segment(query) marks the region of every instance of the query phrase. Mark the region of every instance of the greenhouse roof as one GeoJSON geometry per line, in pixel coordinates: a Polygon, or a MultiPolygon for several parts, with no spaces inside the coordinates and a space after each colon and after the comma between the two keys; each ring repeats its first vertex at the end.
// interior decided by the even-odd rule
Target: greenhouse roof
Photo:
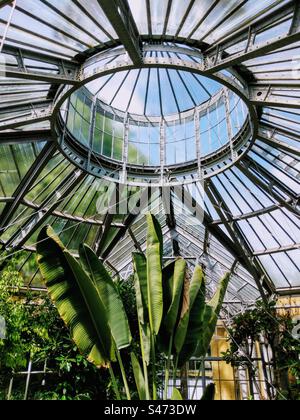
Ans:
{"type": "Polygon", "coordinates": [[[34,253],[38,234],[42,226],[50,223],[75,256],[81,242],[87,242],[114,273],[126,279],[132,272],[131,255],[135,250],[145,251],[146,223],[144,215],[128,211],[110,212],[114,195],[124,201],[122,186],[128,184],[130,196],[144,197],[147,189],[147,202],[158,216],[163,228],[166,259],[182,254],[193,265],[200,262],[205,266],[210,290],[214,291],[222,273],[232,271],[232,279],[227,298],[230,308],[253,303],[262,295],[300,293],[300,148],[300,6],[297,0],[62,0],[0,1],[0,239],[4,253],[0,258],[3,265],[10,255],[19,255],[19,267],[25,271],[31,287],[41,287],[41,279],[35,263],[34,253]],[[185,198],[182,211],[182,190],[185,198]]]}

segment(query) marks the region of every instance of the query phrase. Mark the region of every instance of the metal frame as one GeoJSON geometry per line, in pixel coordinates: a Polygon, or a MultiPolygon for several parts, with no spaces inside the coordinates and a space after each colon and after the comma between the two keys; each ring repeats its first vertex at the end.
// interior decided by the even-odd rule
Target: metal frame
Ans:
{"type": "Polygon", "coordinates": [[[132,61],[136,65],[140,65],[142,61],[142,46],[139,34],[137,27],[130,10],[127,0],[97,0],[102,9],[105,13],[117,34],[122,41],[132,61]]]}
{"type": "MultiPolygon", "coordinates": [[[[274,260],[282,254],[289,258],[293,267],[298,265],[290,255],[300,249],[293,231],[283,227],[291,244],[266,246],[264,250],[252,249],[239,222],[260,219],[267,215],[273,220],[275,211],[279,209],[297,230],[300,212],[299,193],[264,166],[263,161],[275,167],[271,157],[290,170],[285,175],[295,183],[299,180],[299,151],[300,131],[288,127],[288,121],[281,126],[269,122],[263,116],[267,107],[277,110],[291,110],[299,116],[300,83],[291,77],[291,58],[300,40],[300,5],[296,0],[268,8],[259,16],[247,20],[240,28],[216,38],[213,46],[203,42],[208,35],[212,34],[216,26],[208,29],[199,40],[192,39],[197,30],[218,5],[218,0],[214,1],[184,40],[180,35],[194,4],[190,2],[178,25],[176,36],[168,35],[172,1],[168,1],[162,34],[155,35],[150,2],[146,2],[149,34],[140,34],[127,1],[115,0],[98,0],[118,38],[114,39],[81,4],[80,10],[89,14],[89,18],[108,38],[107,42],[100,41],[95,48],[82,41],[87,50],[83,52],[70,44],[69,53],[59,55],[43,47],[38,53],[34,45],[25,42],[17,46],[7,37],[4,43],[2,53],[9,59],[4,80],[0,81],[0,91],[4,88],[11,97],[0,108],[0,148],[44,140],[48,143],[11,197],[0,197],[0,204],[4,204],[0,219],[0,232],[4,233],[19,207],[23,205],[37,213],[32,214],[28,222],[21,225],[6,244],[1,241],[5,248],[35,250],[27,242],[33,234],[51,216],[81,223],[87,227],[87,235],[92,226],[99,226],[95,241],[95,248],[100,256],[115,273],[120,273],[130,265],[130,256],[122,255],[122,264],[114,264],[113,258],[118,254],[117,247],[120,242],[129,243],[142,253],[145,244],[133,228],[140,223],[139,217],[130,213],[121,224],[116,222],[110,213],[101,221],[90,218],[67,214],[66,210],[58,211],[57,207],[87,176],[87,172],[93,164],[92,153],[79,171],[74,170],[42,204],[32,203],[25,197],[54,153],[58,112],[63,102],[72,92],[99,77],[133,69],[158,68],[181,70],[208,76],[231,89],[245,101],[249,109],[253,129],[254,139],[248,143],[231,144],[226,153],[231,162],[227,165],[223,154],[214,162],[215,172],[197,155],[198,174],[190,175],[188,170],[170,174],[183,177],[177,183],[184,184],[211,178],[206,184],[207,204],[204,214],[203,243],[191,235],[174,213],[175,192],[171,187],[171,208],[163,229],[170,243],[170,254],[179,255],[184,239],[203,249],[203,255],[213,255],[216,242],[220,242],[238,264],[239,278],[242,283],[245,279],[242,270],[253,277],[262,296],[275,293],[275,288],[261,263],[261,256],[274,260]],[[256,198],[260,205],[252,211],[241,211],[241,216],[234,216],[217,186],[223,173],[228,186],[231,169],[236,169],[272,203],[265,205],[261,198],[256,198]],[[282,22],[291,22],[290,29],[286,35],[270,37],[266,31],[282,22]],[[32,84],[48,95],[40,99],[24,99],[32,84]],[[270,147],[280,151],[280,156],[266,156],[270,147]],[[112,228],[116,229],[115,235],[105,249],[108,236],[112,228]],[[228,69],[236,78],[229,78],[220,72],[228,69]],[[243,45],[238,52],[229,53],[234,45],[243,45]],[[265,40],[258,43],[258,36],[261,32],[266,34],[265,40]],[[45,122],[45,129],[38,124],[36,130],[26,127],[45,122]],[[265,70],[270,65],[275,65],[274,72],[265,70]],[[277,56],[279,49],[283,54],[282,60],[277,56]],[[184,54],[189,57],[186,61],[180,58],[184,54]],[[47,122],[51,123],[51,134],[47,122]],[[280,137],[287,137],[286,143],[280,137]],[[239,154],[235,155],[235,146],[239,154]],[[88,68],[93,63],[94,69],[88,68]]],[[[214,24],[221,27],[231,19],[235,12],[242,11],[243,1],[214,24]]],[[[299,288],[288,287],[277,290],[278,294],[299,293],[299,288]]],[[[197,108],[175,116],[182,119],[188,114],[192,118],[201,110],[197,108]]],[[[232,193],[232,205],[237,205],[236,194],[240,193],[229,186],[226,193],[232,193]]],[[[61,29],[57,31],[69,40],[76,41],[76,36],[61,29]]],[[[67,22],[81,31],[80,24],[67,16],[67,22]]],[[[25,6],[16,4],[17,10],[31,16],[25,6]]],[[[65,19],[64,13],[51,4],[51,10],[65,19]]],[[[192,211],[195,200],[190,196],[186,206],[192,211]]],[[[85,33],[96,42],[99,38],[88,29],[85,33]]],[[[249,295],[244,283],[236,292],[249,295]]],[[[22,30],[12,19],[8,24],[15,30],[22,30]]],[[[148,183],[150,172],[143,173],[144,185],[148,183]]],[[[129,167],[123,162],[123,182],[129,167]]],[[[42,24],[46,24],[42,16],[32,16],[42,24]]],[[[162,200],[165,208],[169,206],[162,191],[162,200]]],[[[1,1],[0,8],[13,2],[1,1]]],[[[161,163],[165,152],[161,145],[161,163]]],[[[124,156],[129,151],[125,141],[124,156]]],[[[233,132],[227,120],[228,133],[233,132]]],[[[141,175],[140,168],[136,168],[136,174],[141,175]]],[[[63,150],[65,157],[71,151],[63,150]]],[[[100,175],[107,173],[101,168],[100,175]]],[[[144,114],[139,119],[148,119],[144,114]]],[[[0,192],[2,180],[0,171],[0,192]]],[[[78,8],[81,3],[74,1],[78,8]]]]}

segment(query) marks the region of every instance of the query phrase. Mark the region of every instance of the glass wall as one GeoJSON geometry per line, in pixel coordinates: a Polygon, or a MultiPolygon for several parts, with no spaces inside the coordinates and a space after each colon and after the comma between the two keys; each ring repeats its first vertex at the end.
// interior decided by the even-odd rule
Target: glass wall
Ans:
{"type": "Polygon", "coordinates": [[[128,163],[135,165],[158,166],[160,165],[160,125],[148,123],[149,124],[141,123],[137,122],[133,120],[129,120],[129,134],[128,157],[128,163]]]}
{"type": "Polygon", "coordinates": [[[170,166],[196,162],[198,154],[198,147],[201,158],[212,155],[229,144],[231,132],[233,138],[238,134],[245,123],[248,114],[246,105],[237,95],[230,91],[227,95],[225,90],[220,93],[218,97],[203,106],[190,111],[183,116],[179,115],[173,118],[155,118],[151,120],[141,116],[128,115],[114,109],[102,103],[98,100],[93,100],[91,95],[87,89],[83,88],[72,95],[69,102],[69,109],[67,115],[67,126],[74,138],[90,150],[96,156],[101,156],[121,162],[125,161],[130,165],[158,167],[162,164],[170,166]],[[229,113],[225,115],[228,107],[229,113]]]}
{"type": "Polygon", "coordinates": [[[91,118],[92,100],[85,94],[83,90],[79,90],[73,94],[70,98],[68,113],[68,119],[67,124],[68,128],[75,138],[83,144],[89,147],[90,136],[91,118]]]}

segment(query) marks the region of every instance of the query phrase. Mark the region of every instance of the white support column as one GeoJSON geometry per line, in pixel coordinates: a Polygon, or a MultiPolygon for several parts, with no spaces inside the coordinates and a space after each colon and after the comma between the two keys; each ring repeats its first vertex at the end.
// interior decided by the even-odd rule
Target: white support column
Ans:
{"type": "Polygon", "coordinates": [[[164,183],[164,175],[165,161],[165,157],[166,137],[166,129],[165,122],[164,118],[162,118],[160,124],[160,164],[161,180],[162,186],[164,183]]]}
{"type": "Polygon", "coordinates": [[[195,138],[196,148],[196,152],[198,167],[198,176],[200,180],[203,180],[204,176],[204,172],[202,167],[201,158],[201,139],[200,120],[200,115],[199,110],[197,107],[195,110],[194,120],[195,128],[195,138]]]}
{"type": "Polygon", "coordinates": [[[225,107],[227,126],[228,136],[230,145],[232,161],[235,162],[237,159],[237,154],[235,150],[234,151],[233,137],[233,133],[231,117],[230,103],[229,92],[228,88],[224,88],[224,97],[225,107]]]}
{"type": "Polygon", "coordinates": [[[89,142],[88,145],[88,159],[86,164],[87,166],[87,171],[89,171],[91,164],[90,166],[92,154],[95,152],[93,151],[94,145],[95,129],[96,119],[96,99],[94,99],[92,103],[91,115],[90,122],[89,142]]]}
{"type": "Polygon", "coordinates": [[[128,114],[126,114],[124,120],[124,133],[123,152],[123,169],[121,178],[121,182],[125,184],[127,179],[127,168],[128,158],[129,138],[129,127],[128,114]]]}

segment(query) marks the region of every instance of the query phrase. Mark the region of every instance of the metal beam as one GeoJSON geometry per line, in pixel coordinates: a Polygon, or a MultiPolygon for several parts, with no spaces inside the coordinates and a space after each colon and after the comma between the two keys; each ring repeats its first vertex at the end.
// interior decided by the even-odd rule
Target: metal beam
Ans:
{"type": "Polygon", "coordinates": [[[12,248],[14,249],[22,247],[30,238],[43,224],[53,212],[72,192],[84,179],[86,176],[86,174],[79,170],[74,171],[65,179],[64,179],[51,195],[42,203],[39,209],[28,222],[21,226],[19,230],[15,233],[5,245],[6,248],[12,248]]]}
{"type": "Polygon", "coordinates": [[[129,227],[128,232],[135,246],[136,250],[142,254],[143,254],[143,251],[141,245],[137,239],[131,228],[130,229],[129,227]]]}
{"type": "Polygon", "coordinates": [[[271,249],[260,251],[254,252],[253,255],[256,256],[262,256],[280,253],[288,252],[300,249],[300,244],[295,244],[293,245],[282,247],[271,249]]]}
{"type": "Polygon", "coordinates": [[[3,210],[0,219],[0,236],[6,231],[8,223],[10,222],[16,210],[17,210],[25,196],[41,173],[46,166],[53,155],[56,149],[56,145],[53,143],[47,143],[43,150],[42,150],[25,176],[20,183],[17,189],[13,195],[14,199],[13,202],[7,204],[3,210]]]}
{"type": "Polygon", "coordinates": [[[65,84],[76,85],[78,81],[80,66],[79,62],[58,58],[52,55],[33,51],[23,48],[18,48],[8,45],[4,45],[2,53],[4,58],[6,56],[14,58],[8,63],[3,63],[4,67],[2,70],[7,77],[33,80],[55,84],[65,84]],[[51,65],[52,66],[47,73],[46,68],[51,65]],[[15,65],[10,64],[11,61],[16,61],[15,65]],[[56,66],[56,72],[53,71],[53,66],[56,66]],[[34,66],[27,63],[31,63],[34,62],[34,66]]]}
{"type": "Polygon", "coordinates": [[[140,37],[137,26],[135,22],[132,14],[127,0],[98,0],[98,2],[103,11],[106,15],[120,40],[125,47],[133,63],[137,66],[142,65],[142,45],[140,37]]]}
{"type": "Polygon", "coordinates": [[[26,131],[14,132],[16,131],[8,132],[0,132],[0,146],[3,145],[24,144],[29,143],[39,143],[43,142],[52,143],[55,141],[50,130],[30,130],[26,131]]]}
{"type": "Polygon", "coordinates": [[[266,144],[271,146],[279,150],[281,150],[290,154],[293,156],[297,156],[300,157],[300,149],[295,147],[291,146],[284,142],[276,139],[273,134],[273,136],[271,137],[267,137],[261,130],[257,138],[266,144]]]}
{"type": "MultiPolygon", "coordinates": [[[[100,256],[105,260],[108,258],[115,248],[124,237],[126,234],[128,230],[141,214],[141,212],[145,209],[141,208],[140,207],[140,212],[133,213],[129,213],[124,222],[124,227],[120,229],[119,230],[116,234],[112,241],[106,249],[102,252],[100,256]]],[[[142,191],[140,199],[138,200],[137,207],[142,203],[142,204],[146,204],[146,202],[148,206],[150,199],[151,201],[151,197],[149,197],[149,190],[150,189],[146,188],[142,191]]]]}
{"type": "Polygon", "coordinates": [[[294,15],[290,31],[290,35],[291,34],[297,33],[300,29],[300,6],[299,1],[295,1],[295,4],[294,15]]]}
{"type": "Polygon", "coordinates": [[[225,227],[232,239],[236,244],[239,250],[240,254],[244,256],[244,259],[247,264],[248,271],[252,274],[263,299],[266,301],[266,295],[263,287],[271,294],[275,292],[275,288],[273,284],[258,262],[254,259],[253,252],[244,237],[243,233],[236,222],[231,219],[231,214],[230,210],[222,198],[216,187],[214,185],[212,181],[206,183],[205,190],[208,197],[222,221],[223,221],[225,227]],[[230,223],[226,222],[229,217],[230,223]]]}
{"type": "Polygon", "coordinates": [[[282,183],[276,178],[272,178],[269,172],[264,169],[258,162],[254,162],[249,156],[246,156],[243,161],[239,162],[237,165],[240,170],[256,185],[258,186],[269,195],[270,195],[280,204],[299,217],[300,215],[300,211],[298,207],[299,197],[294,194],[286,185],[282,183]],[[274,187],[278,188],[285,195],[290,199],[286,201],[279,193],[275,191],[274,187]],[[265,178],[265,181],[261,180],[265,178]]]}
{"type": "Polygon", "coordinates": [[[272,107],[289,108],[300,109],[300,89],[296,87],[291,86],[288,88],[276,86],[269,85],[261,86],[262,85],[256,86],[254,83],[249,86],[250,99],[251,103],[255,106],[259,106],[263,107],[267,106],[272,107]]]}
{"type": "MultiPolygon", "coordinates": [[[[200,205],[196,201],[191,195],[189,191],[185,188],[185,198],[184,203],[188,210],[193,214],[196,212],[196,214],[204,214],[203,220],[199,220],[205,227],[209,233],[227,249],[234,258],[249,272],[248,262],[245,258],[243,254],[241,254],[240,250],[235,242],[230,239],[230,238],[219,226],[213,225],[213,220],[209,214],[201,209],[200,205]]],[[[176,194],[179,190],[175,188],[176,189],[172,189],[176,194]]],[[[183,199],[177,194],[178,199],[181,200],[183,199]]]]}
{"type": "Polygon", "coordinates": [[[256,35],[263,32],[283,19],[287,18],[290,14],[295,13],[295,2],[291,1],[266,16],[262,16],[256,23],[238,30],[225,39],[218,41],[204,53],[205,68],[208,73],[214,73],[220,71],[229,67],[237,65],[249,60],[254,59],[267,54],[284,47],[292,45],[300,40],[300,30],[299,25],[295,26],[294,31],[286,36],[279,36],[258,44],[255,43],[256,35]],[[244,51],[228,56],[226,50],[235,45],[246,40],[244,51]]]}
{"type": "Polygon", "coordinates": [[[172,243],[173,253],[175,257],[180,256],[180,248],[179,243],[177,238],[178,234],[176,228],[176,220],[174,212],[174,207],[172,197],[172,192],[170,188],[168,187],[163,187],[159,190],[161,191],[161,196],[164,210],[166,217],[166,223],[169,229],[172,243]]]}
{"type": "Polygon", "coordinates": [[[45,121],[50,120],[52,115],[52,103],[46,100],[45,104],[41,103],[32,106],[32,108],[28,107],[24,111],[24,115],[18,116],[13,116],[6,118],[0,120],[0,131],[8,130],[13,129],[20,127],[39,123],[45,121]]]}

